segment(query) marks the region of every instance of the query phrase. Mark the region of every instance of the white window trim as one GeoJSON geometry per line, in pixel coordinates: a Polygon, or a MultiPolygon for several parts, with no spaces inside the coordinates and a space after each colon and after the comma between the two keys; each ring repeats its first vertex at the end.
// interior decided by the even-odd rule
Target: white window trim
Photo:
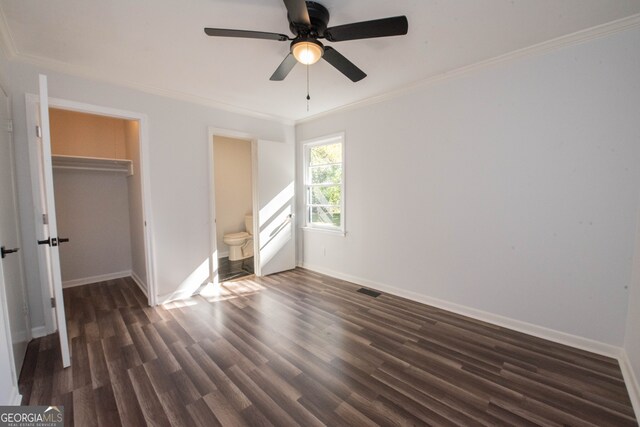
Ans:
{"type": "Polygon", "coordinates": [[[304,198],[304,221],[303,230],[345,236],[346,234],[346,187],[345,183],[346,179],[345,134],[343,132],[303,141],[303,174],[304,198]],[[339,228],[330,226],[314,225],[308,223],[308,201],[307,196],[308,178],[309,147],[319,146],[336,142],[341,143],[342,151],[342,168],[341,191],[341,225],[339,228]]]}

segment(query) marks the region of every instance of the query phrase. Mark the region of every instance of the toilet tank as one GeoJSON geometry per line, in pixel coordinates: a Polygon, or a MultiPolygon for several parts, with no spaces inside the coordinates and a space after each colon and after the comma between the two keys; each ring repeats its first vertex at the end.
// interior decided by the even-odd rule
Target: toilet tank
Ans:
{"type": "Polygon", "coordinates": [[[253,216],[251,215],[245,215],[245,228],[248,233],[252,235],[253,235],[253,216]]]}

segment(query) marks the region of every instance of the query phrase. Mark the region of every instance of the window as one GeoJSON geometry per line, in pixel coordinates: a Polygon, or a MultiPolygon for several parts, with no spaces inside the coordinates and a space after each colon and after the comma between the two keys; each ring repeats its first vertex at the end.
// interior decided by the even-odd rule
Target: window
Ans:
{"type": "Polygon", "coordinates": [[[322,229],[330,231],[344,232],[345,219],[344,211],[344,139],[342,135],[309,142],[304,144],[305,182],[306,198],[305,202],[306,216],[306,226],[310,228],[322,229]]]}

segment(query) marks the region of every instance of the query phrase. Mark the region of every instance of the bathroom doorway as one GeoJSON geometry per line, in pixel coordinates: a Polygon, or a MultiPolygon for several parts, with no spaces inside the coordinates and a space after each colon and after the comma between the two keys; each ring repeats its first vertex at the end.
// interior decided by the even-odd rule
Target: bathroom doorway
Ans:
{"type": "Polygon", "coordinates": [[[253,157],[251,140],[221,136],[213,136],[213,156],[214,220],[216,232],[215,243],[216,241],[217,273],[219,282],[229,281],[254,274],[254,253],[255,249],[254,232],[253,207],[254,194],[253,187],[253,157]]]}

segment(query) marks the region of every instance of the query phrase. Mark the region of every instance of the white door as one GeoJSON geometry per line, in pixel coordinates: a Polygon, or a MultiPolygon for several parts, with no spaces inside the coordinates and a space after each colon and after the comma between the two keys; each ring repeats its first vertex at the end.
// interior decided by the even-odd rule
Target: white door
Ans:
{"type": "Polygon", "coordinates": [[[0,89],[0,249],[1,259],[8,315],[16,372],[20,372],[26,351],[27,345],[31,337],[31,331],[26,300],[26,293],[21,254],[19,253],[20,239],[15,184],[14,157],[10,127],[9,100],[5,93],[0,89]]]}
{"type": "Polygon", "coordinates": [[[70,361],[63,296],[59,252],[60,239],[57,233],[56,216],[54,194],[49,123],[48,92],[46,76],[40,74],[39,83],[39,109],[37,138],[38,144],[38,158],[40,166],[40,181],[38,186],[41,193],[43,221],[42,226],[38,228],[38,242],[47,260],[48,271],[46,275],[49,287],[53,294],[57,327],[59,335],[62,358],[64,367],[70,366],[70,361]]]}
{"type": "Polygon", "coordinates": [[[7,302],[5,299],[5,285],[4,281],[2,264],[0,261],[0,384],[3,384],[0,388],[0,405],[19,405],[20,403],[17,382],[17,376],[14,364],[14,360],[11,342],[11,334],[7,302]]]}
{"type": "Polygon", "coordinates": [[[294,219],[295,207],[295,152],[294,145],[285,143],[259,140],[257,146],[255,182],[257,197],[258,215],[254,229],[258,231],[258,255],[256,259],[258,264],[257,273],[261,275],[267,275],[295,268],[295,223],[294,219]]]}

